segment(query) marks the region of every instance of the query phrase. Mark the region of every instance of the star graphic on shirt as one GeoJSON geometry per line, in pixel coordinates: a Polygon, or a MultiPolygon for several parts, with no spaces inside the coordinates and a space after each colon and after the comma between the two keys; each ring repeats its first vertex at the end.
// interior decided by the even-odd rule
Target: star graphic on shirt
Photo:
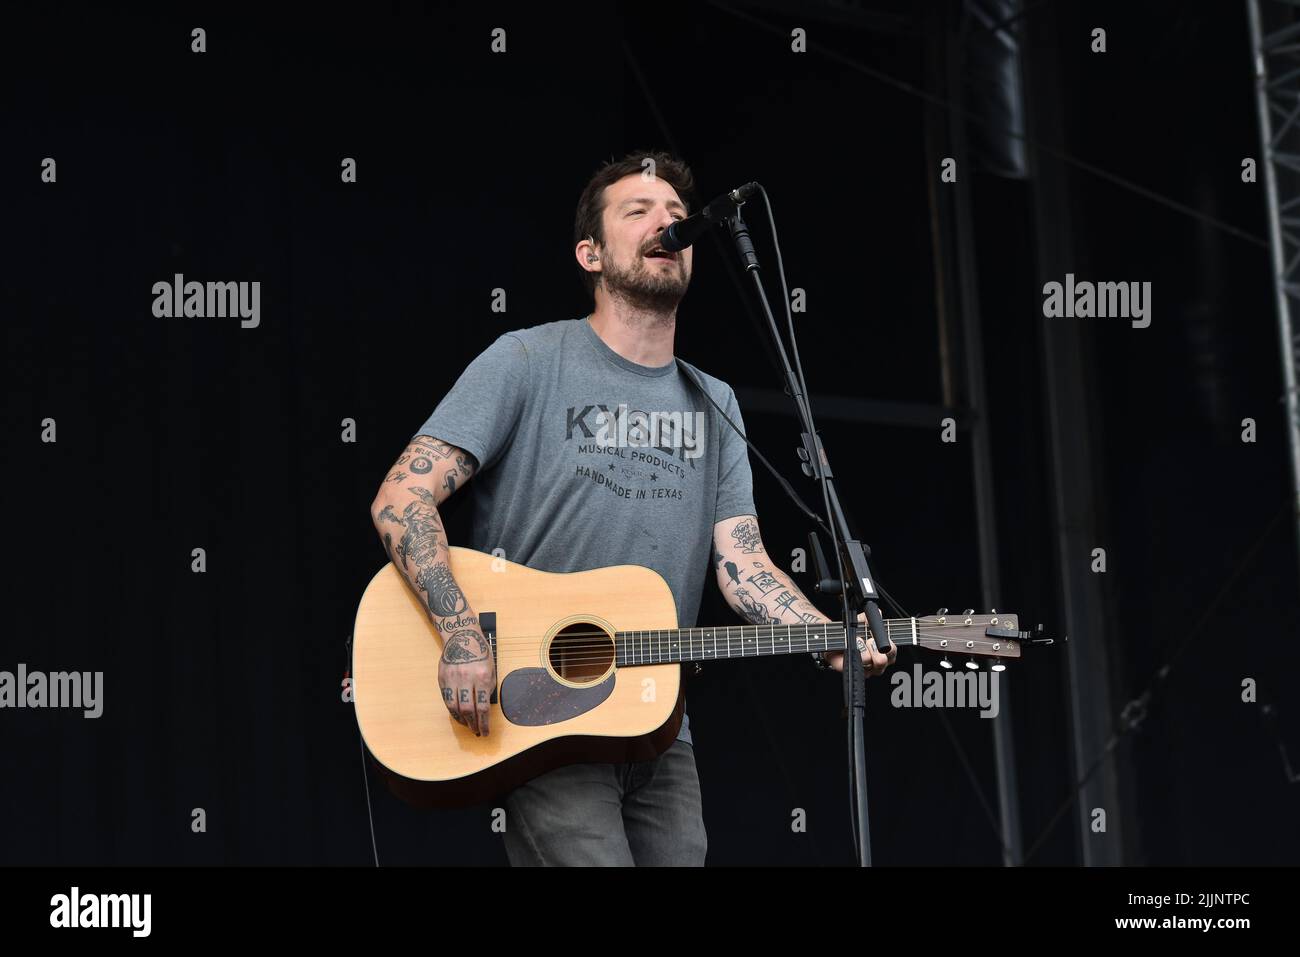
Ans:
{"type": "Polygon", "coordinates": [[[608,467],[609,471],[614,471],[615,469],[615,465],[611,463],[608,467]]]}
{"type": "Polygon", "coordinates": [[[651,481],[657,481],[657,475],[656,473],[652,473],[650,477],[651,481]]]}

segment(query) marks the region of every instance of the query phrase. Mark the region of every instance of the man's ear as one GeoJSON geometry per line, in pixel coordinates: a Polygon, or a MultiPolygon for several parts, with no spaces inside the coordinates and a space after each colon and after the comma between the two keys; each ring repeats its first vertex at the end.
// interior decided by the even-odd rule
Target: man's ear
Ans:
{"type": "Polygon", "coordinates": [[[579,242],[575,248],[575,256],[581,268],[589,272],[600,272],[600,250],[595,246],[594,238],[589,236],[579,242]]]}

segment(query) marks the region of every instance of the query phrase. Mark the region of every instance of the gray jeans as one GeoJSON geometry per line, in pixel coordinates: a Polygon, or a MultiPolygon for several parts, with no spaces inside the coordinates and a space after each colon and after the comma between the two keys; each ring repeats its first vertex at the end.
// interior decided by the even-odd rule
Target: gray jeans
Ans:
{"type": "Polygon", "coordinates": [[[655,760],[632,763],[575,764],[553,769],[513,790],[506,799],[505,847],[511,866],[703,866],[707,845],[693,745],[679,739],[655,760]]]}

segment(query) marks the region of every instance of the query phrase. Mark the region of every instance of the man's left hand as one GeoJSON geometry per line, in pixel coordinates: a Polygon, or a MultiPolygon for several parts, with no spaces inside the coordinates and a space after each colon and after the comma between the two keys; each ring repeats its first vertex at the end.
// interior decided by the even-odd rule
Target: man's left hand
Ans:
{"type": "MultiPolygon", "coordinates": [[[[895,662],[897,654],[897,644],[891,642],[891,648],[887,656],[878,652],[874,636],[865,637],[860,633],[858,640],[861,651],[860,655],[867,677],[882,675],[887,668],[895,662]]],[[[831,669],[842,673],[844,651],[825,651],[824,659],[831,669]]],[[[865,630],[867,626],[865,613],[859,615],[858,622],[861,629],[865,630]]]]}

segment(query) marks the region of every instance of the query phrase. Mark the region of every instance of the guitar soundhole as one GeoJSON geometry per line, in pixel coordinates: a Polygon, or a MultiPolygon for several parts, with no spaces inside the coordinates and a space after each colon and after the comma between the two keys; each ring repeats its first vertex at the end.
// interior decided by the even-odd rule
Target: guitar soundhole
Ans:
{"type": "Polygon", "coordinates": [[[580,684],[597,681],[607,674],[613,662],[614,644],[612,637],[598,625],[588,622],[579,622],[567,626],[559,631],[552,640],[549,650],[549,661],[556,674],[569,681],[580,684]]]}

